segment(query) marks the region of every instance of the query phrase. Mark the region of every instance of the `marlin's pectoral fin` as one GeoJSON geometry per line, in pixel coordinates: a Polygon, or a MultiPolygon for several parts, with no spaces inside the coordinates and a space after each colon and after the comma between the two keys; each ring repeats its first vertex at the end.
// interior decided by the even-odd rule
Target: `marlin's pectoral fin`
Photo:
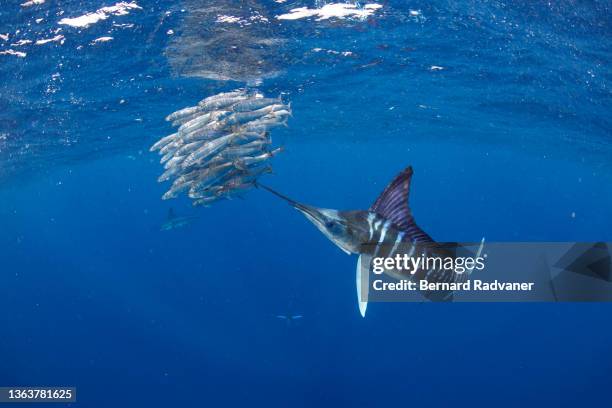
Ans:
{"type": "Polygon", "coordinates": [[[356,269],[356,282],[357,298],[360,312],[361,316],[365,318],[366,311],[368,302],[367,303],[369,285],[368,274],[368,269],[370,265],[371,260],[371,256],[362,254],[358,259],[356,269]]]}

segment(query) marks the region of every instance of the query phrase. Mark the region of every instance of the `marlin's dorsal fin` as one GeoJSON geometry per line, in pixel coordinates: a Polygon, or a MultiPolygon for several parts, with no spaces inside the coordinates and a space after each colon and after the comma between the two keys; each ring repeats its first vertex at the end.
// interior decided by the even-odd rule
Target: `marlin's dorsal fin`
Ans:
{"type": "Polygon", "coordinates": [[[408,202],[410,189],[411,180],[413,173],[413,167],[409,166],[398,174],[393,180],[385,189],[370,208],[370,211],[374,212],[390,221],[400,230],[408,233],[413,240],[418,241],[432,241],[430,237],[417,226],[412,215],[408,202]]]}

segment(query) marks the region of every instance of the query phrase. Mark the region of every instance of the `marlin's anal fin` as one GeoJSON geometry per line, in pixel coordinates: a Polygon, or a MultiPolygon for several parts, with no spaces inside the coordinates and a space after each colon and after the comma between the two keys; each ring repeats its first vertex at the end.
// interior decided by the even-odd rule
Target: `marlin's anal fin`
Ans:
{"type": "Polygon", "coordinates": [[[368,270],[371,260],[371,256],[367,255],[361,254],[358,259],[356,269],[356,284],[357,298],[360,312],[361,316],[365,318],[368,302],[367,303],[369,284],[368,274],[368,270]],[[367,299],[364,302],[363,299],[367,299]]]}

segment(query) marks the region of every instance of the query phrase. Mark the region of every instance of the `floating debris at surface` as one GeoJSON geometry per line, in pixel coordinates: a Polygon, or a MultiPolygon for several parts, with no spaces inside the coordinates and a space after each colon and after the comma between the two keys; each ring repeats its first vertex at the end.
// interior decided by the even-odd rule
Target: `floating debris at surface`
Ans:
{"type": "Polygon", "coordinates": [[[283,102],[281,98],[267,98],[256,92],[250,92],[245,89],[236,90],[217,94],[204,99],[195,106],[185,108],[168,115],[165,119],[178,128],[176,132],[157,141],[150,150],[159,152],[165,172],[158,178],[158,182],[173,181],[169,190],[162,196],[163,200],[177,197],[180,193],[186,193],[193,201],[194,205],[207,206],[217,201],[237,197],[254,186],[259,177],[272,171],[269,160],[283,150],[281,147],[273,149],[269,129],[279,126],[285,125],[291,113],[290,105],[283,102]]]}

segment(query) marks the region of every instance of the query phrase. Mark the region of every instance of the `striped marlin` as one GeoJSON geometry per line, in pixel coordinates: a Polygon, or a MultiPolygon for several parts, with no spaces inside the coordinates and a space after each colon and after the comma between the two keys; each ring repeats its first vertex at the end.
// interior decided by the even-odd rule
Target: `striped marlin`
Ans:
{"type": "MultiPolygon", "coordinates": [[[[310,221],[329,239],[347,254],[358,254],[356,273],[357,294],[360,313],[364,318],[367,307],[367,296],[368,286],[362,279],[362,265],[369,269],[373,257],[394,257],[399,254],[447,258],[455,256],[454,249],[445,244],[438,244],[416,224],[408,203],[413,168],[409,166],[397,175],[368,210],[355,210],[347,211],[319,208],[299,203],[259,183],[256,185],[287,201],[310,221]]],[[[412,274],[404,270],[386,270],[385,273],[397,279],[408,279],[418,281],[424,279],[430,282],[464,282],[471,271],[461,274],[433,266],[431,269],[419,268],[412,274]]],[[[420,292],[429,300],[452,300],[452,293],[428,292],[420,292]]],[[[484,238],[477,255],[480,256],[484,238]]]]}

